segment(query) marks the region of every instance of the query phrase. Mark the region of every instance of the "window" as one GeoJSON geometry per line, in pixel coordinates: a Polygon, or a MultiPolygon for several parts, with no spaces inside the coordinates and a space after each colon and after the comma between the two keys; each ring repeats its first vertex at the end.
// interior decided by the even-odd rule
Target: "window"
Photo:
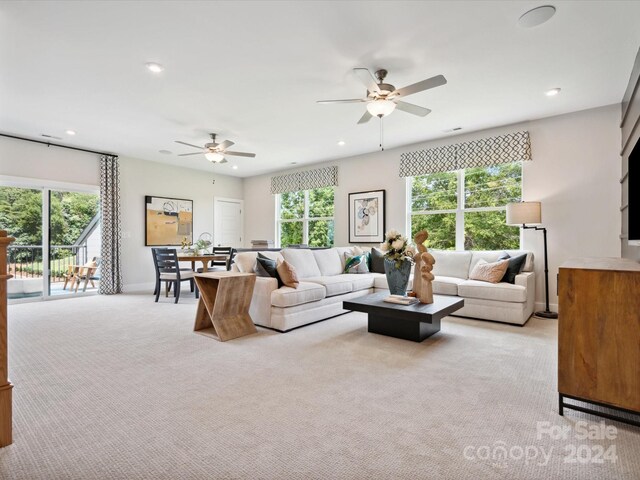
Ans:
{"type": "Polygon", "coordinates": [[[411,232],[412,237],[419,230],[426,229],[429,233],[427,244],[430,248],[453,250],[481,250],[518,249],[520,241],[519,228],[506,225],[506,203],[521,201],[522,166],[520,161],[496,166],[472,168],[450,172],[435,173],[412,178],[411,183],[410,216],[411,232]]]}
{"type": "Polygon", "coordinates": [[[279,245],[283,247],[290,245],[306,244],[312,247],[319,247],[332,246],[334,242],[334,187],[329,187],[308,190],[283,193],[278,196],[278,223],[279,245]]]}

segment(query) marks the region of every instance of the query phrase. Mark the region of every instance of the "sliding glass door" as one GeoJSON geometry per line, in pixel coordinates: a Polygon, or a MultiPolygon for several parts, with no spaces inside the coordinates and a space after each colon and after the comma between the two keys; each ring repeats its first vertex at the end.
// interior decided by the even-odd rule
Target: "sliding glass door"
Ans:
{"type": "Polygon", "coordinates": [[[44,290],[43,273],[42,268],[44,255],[43,246],[43,190],[6,186],[0,186],[0,228],[8,231],[17,240],[8,246],[8,273],[14,277],[7,282],[8,296],[9,300],[30,298],[35,299],[42,297],[44,290]]]}
{"type": "Polygon", "coordinates": [[[100,271],[100,241],[99,194],[91,193],[46,189],[48,193],[49,227],[49,253],[48,292],[49,296],[68,295],[74,295],[80,292],[97,291],[98,287],[100,271]]]}
{"type": "Polygon", "coordinates": [[[4,183],[0,185],[0,228],[8,231],[16,240],[8,249],[9,274],[14,276],[8,282],[8,296],[11,301],[23,301],[64,296],[76,296],[85,293],[98,291],[100,275],[100,238],[99,195],[97,191],[78,191],[68,188],[30,187],[4,183]]]}

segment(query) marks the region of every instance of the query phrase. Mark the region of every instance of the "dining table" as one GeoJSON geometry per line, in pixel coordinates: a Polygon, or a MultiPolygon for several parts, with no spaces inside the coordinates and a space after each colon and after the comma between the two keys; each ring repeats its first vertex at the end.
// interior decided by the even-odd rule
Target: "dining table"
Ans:
{"type": "Polygon", "coordinates": [[[196,262],[202,262],[202,269],[203,273],[208,272],[209,265],[211,261],[224,261],[228,260],[229,255],[223,254],[204,254],[200,255],[178,254],[177,257],[179,262],[190,262],[194,273],[196,270],[196,262]]]}

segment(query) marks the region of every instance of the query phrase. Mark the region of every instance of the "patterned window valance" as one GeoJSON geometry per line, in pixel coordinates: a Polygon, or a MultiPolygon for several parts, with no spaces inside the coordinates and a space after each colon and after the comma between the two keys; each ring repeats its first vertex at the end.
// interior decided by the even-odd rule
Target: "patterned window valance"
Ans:
{"type": "Polygon", "coordinates": [[[294,191],[307,190],[316,188],[320,188],[338,185],[338,166],[332,166],[311,170],[303,171],[285,175],[271,177],[271,194],[278,194],[294,191]]]}
{"type": "Polygon", "coordinates": [[[532,161],[530,139],[527,130],[493,137],[401,154],[400,171],[400,177],[418,176],[427,174],[475,167],[495,165],[520,161],[532,161]]]}

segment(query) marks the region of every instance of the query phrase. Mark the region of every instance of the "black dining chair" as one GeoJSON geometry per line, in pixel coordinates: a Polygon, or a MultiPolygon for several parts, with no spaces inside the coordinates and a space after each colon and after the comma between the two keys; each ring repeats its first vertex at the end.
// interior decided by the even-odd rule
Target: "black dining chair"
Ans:
{"type": "MultiPolygon", "coordinates": [[[[223,270],[229,271],[231,266],[232,259],[236,252],[235,248],[229,247],[219,247],[212,247],[212,255],[225,255],[228,257],[223,260],[211,260],[208,271],[223,270]]],[[[197,273],[202,273],[203,269],[199,268],[197,273]]]]}
{"type": "Polygon", "coordinates": [[[162,248],[153,248],[152,252],[156,274],[155,302],[158,302],[161,288],[161,282],[165,282],[165,294],[168,298],[169,289],[173,286],[175,299],[174,303],[178,303],[181,290],[181,282],[189,280],[192,293],[195,289],[195,297],[199,299],[199,293],[194,281],[194,272],[189,269],[180,269],[178,261],[176,249],[162,248]]]}

